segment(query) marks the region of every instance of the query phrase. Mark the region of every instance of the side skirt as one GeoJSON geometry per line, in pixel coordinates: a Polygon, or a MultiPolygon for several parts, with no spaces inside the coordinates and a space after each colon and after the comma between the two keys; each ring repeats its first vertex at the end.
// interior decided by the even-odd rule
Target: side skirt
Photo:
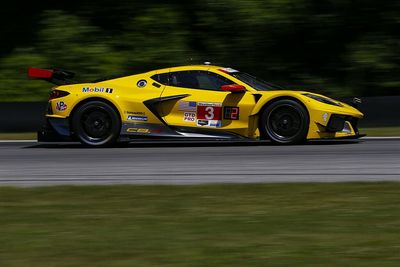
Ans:
{"type": "Polygon", "coordinates": [[[224,132],[219,132],[208,129],[186,128],[172,128],[162,124],[155,124],[133,123],[123,123],[121,130],[121,139],[134,139],[138,138],[143,139],[143,138],[156,139],[175,139],[179,138],[184,139],[207,139],[216,140],[220,139],[227,140],[248,140],[248,138],[243,137],[236,134],[224,132]]]}

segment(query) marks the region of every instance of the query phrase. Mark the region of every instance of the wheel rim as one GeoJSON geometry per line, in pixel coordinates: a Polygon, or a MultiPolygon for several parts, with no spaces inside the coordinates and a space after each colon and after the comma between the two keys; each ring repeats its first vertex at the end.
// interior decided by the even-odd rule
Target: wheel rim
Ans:
{"type": "Polygon", "coordinates": [[[303,118],[299,111],[294,107],[290,105],[280,105],[272,110],[269,114],[267,122],[267,129],[270,134],[276,138],[280,140],[290,140],[294,138],[301,132],[303,125],[303,118]]]}
{"type": "Polygon", "coordinates": [[[84,112],[81,118],[80,122],[85,136],[88,140],[93,141],[101,141],[106,139],[111,136],[112,132],[112,121],[110,115],[105,111],[101,109],[97,108],[93,108],[84,112]]]}

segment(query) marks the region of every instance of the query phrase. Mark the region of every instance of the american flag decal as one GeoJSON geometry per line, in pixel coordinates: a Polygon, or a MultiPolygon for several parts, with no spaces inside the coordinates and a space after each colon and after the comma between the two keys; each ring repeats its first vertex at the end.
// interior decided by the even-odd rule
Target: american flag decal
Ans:
{"type": "Polygon", "coordinates": [[[179,103],[179,110],[182,111],[196,111],[196,106],[197,108],[196,102],[192,102],[182,101],[180,102],[179,103]]]}

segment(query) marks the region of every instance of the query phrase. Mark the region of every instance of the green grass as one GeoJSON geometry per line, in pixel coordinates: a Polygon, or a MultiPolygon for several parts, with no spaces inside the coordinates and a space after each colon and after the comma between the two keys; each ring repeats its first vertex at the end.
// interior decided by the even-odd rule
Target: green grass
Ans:
{"type": "Polygon", "coordinates": [[[37,134],[32,132],[24,132],[22,133],[0,133],[0,140],[36,140],[37,138],[37,134]]]}
{"type": "Polygon", "coordinates": [[[387,137],[390,136],[400,136],[400,127],[377,127],[375,128],[361,128],[359,132],[367,134],[367,136],[387,137]]]}
{"type": "Polygon", "coordinates": [[[253,266],[400,266],[400,183],[346,183],[342,184],[285,184],[239,185],[167,186],[110,186],[23,188],[0,188],[0,267],[57,266],[111,267],[116,266],[213,266],[253,266]]]}

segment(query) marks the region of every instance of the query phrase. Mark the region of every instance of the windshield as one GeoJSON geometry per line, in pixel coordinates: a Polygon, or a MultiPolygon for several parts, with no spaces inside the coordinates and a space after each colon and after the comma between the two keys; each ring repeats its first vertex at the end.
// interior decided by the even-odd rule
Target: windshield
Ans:
{"type": "Polygon", "coordinates": [[[284,89],[283,87],[265,81],[253,76],[247,73],[236,71],[229,71],[231,72],[226,72],[230,75],[249,85],[250,86],[259,91],[263,91],[278,90],[284,89]]]}

